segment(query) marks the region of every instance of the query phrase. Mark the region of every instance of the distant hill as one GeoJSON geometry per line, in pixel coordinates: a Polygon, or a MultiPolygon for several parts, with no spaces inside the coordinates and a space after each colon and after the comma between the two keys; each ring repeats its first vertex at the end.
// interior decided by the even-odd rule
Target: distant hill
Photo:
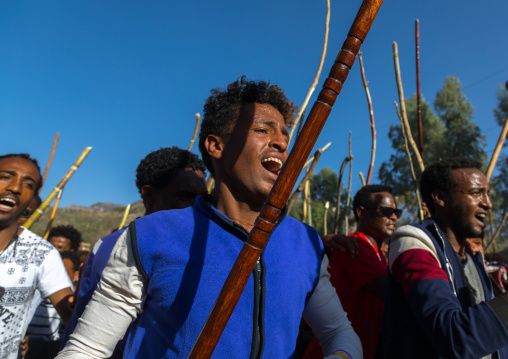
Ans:
{"type": "MultiPolygon", "coordinates": [[[[83,206],[73,205],[63,208],[58,208],[53,222],[53,226],[64,225],[72,225],[82,233],[84,241],[93,245],[98,239],[107,235],[118,228],[121,222],[125,210],[125,206],[107,202],[102,203],[97,203],[89,207],[83,206]]],[[[33,226],[32,224],[31,230],[40,235],[44,235],[52,209],[50,206],[33,226]]],[[[125,223],[127,225],[136,218],[144,215],[144,207],[141,200],[132,204],[128,217],[125,223]]]]}

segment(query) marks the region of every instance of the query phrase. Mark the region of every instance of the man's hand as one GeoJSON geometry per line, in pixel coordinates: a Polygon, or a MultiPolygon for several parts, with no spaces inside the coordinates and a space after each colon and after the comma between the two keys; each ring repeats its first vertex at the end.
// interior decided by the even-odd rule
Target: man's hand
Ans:
{"type": "Polygon", "coordinates": [[[26,336],[22,339],[20,346],[21,350],[21,356],[24,357],[25,357],[29,349],[30,337],[26,336]]]}
{"type": "Polygon", "coordinates": [[[321,239],[324,245],[329,248],[342,252],[350,252],[352,259],[357,255],[359,250],[357,242],[354,237],[350,237],[340,234],[334,235],[336,234],[329,234],[321,237],[321,239]]]}

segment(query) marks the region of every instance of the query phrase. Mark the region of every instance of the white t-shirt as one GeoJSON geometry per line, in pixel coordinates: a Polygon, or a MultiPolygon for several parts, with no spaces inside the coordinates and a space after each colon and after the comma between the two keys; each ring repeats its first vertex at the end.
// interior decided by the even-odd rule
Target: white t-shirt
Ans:
{"type": "Polygon", "coordinates": [[[73,286],[68,276],[59,253],[50,243],[25,228],[19,238],[11,243],[0,255],[0,285],[4,292],[0,299],[0,359],[17,359],[20,342],[33,315],[33,310],[31,306],[35,290],[39,291],[42,297],[45,298],[62,289],[73,286]]]}

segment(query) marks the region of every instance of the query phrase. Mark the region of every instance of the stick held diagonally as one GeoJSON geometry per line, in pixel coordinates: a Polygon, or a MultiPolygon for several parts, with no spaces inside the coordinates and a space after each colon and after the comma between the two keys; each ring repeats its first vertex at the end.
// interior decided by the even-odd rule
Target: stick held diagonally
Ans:
{"type": "Polygon", "coordinates": [[[188,358],[210,358],[229,319],[243,291],[254,266],[269,238],[303,167],[328,117],[358,52],[378,12],[383,0],[364,0],[343,45],[316,101],[301,132],[264,205],[259,216],[232,269],[199,336],[190,353],[188,358]]]}

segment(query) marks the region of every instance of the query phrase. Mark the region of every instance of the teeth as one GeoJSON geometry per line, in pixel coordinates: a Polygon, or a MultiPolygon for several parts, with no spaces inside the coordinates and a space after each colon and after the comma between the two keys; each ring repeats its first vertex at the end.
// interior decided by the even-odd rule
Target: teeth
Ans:
{"type": "Polygon", "coordinates": [[[4,198],[0,199],[0,200],[4,202],[8,202],[13,204],[17,204],[16,203],[13,199],[9,198],[4,198]]]}
{"type": "Polygon", "coordinates": [[[485,218],[486,216],[486,214],[482,213],[478,214],[476,216],[481,218],[485,218]]]}
{"type": "Polygon", "coordinates": [[[277,158],[271,157],[269,157],[264,159],[260,162],[264,163],[269,162],[274,162],[279,164],[279,170],[282,166],[283,165],[281,160],[277,158]]]}

